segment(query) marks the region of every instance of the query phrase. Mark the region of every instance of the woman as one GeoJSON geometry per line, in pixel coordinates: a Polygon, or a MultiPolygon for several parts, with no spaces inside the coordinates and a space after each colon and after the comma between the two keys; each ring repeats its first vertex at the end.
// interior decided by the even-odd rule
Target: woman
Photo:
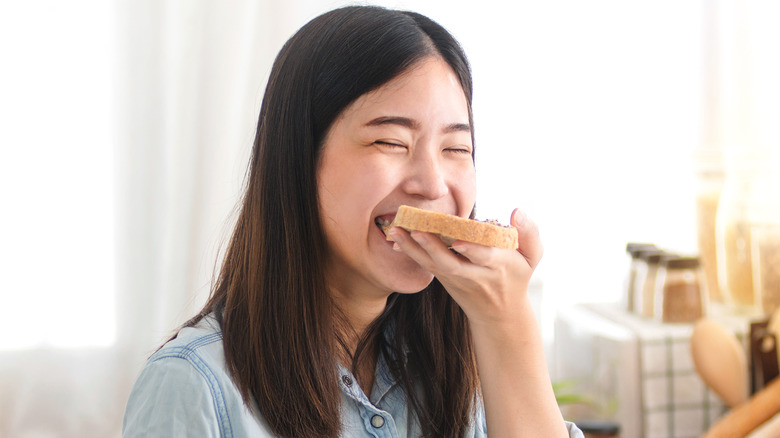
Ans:
{"type": "Polygon", "coordinates": [[[521,236],[517,252],[455,241],[451,251],[434,236],[394,228],[388,231],[396,243],[390,243],[375,222],[391,218],[401,203],[462,216],[473,215],[475,192],[470,70],[460,46],[441,26],[418,14],[368,7],[348,7],[326,13],[308,23],[288,41],[276,59],[263,100],[245,197],[215,290],[204,309],[150,359],[132,391],[125,417],[124,436],[274,436],[293,437],[424,436],[437,437],[476,436],[507,437],[536,436],[582,436],[574,426],[564,423],[554,399],[544,361],[539,333],[526,293],[531,274],[542,253],[535,226],[515,211],[511,220],[521,236]]]}

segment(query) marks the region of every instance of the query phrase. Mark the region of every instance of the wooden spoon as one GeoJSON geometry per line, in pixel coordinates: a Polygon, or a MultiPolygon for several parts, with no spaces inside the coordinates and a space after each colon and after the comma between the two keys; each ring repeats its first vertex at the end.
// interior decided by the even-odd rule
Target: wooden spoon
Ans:
{"type": "Polygon", "coordinates": [[[705,317],[695,323],[690,340],[692,356],[695,368],[702,379],[724,402],[728,407],[732,408],[746,401],[748,397],[748,372],[746,354],[742,346],[734,335],[717,323],[705,317]]]}
{"type": "MultiPolygon", "coordinates": [[[[730,438],[747,436],[764,424],[768,430],[774,426],[772,418],[780,412],[780,379],[774,379],[768,385],[758,392],[748,401],[732,410],[718,420],[703,437],[708,438],[730,438]]],[[[769,435],[775,437],[778,435],[769,435]]]]}

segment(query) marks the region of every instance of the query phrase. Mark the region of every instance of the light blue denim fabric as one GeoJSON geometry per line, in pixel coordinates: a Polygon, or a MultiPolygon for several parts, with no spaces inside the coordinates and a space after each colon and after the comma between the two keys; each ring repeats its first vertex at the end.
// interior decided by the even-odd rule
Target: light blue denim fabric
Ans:
{"type": "MultiPolygon", "coordinates": [[[[126,408],[123,426],[123,437],[177,437],[202,438],[274,437],[258,412],[256,405],[246,406],[225,365],[221,332],[214,318],[206,318],[195,327],[182,329],[177,338],[169,342],[151,357],[134,385],[126,408]]],[[[339,364],[341,390],[342,438],[360,437],[391,438],[420,437],[420,429],[415,417],[408,406],[401,386],[394,382],[384,361],[380,360],[370,397],[366,396],[351,373],[339,364]]],[[[466,436],[477,438],[486,437],[484,413],[480,410],[472,428],[466,436]]],[[[571,423],[567,423],[571,438],[582,438],[583,434],[571,423]]]]}

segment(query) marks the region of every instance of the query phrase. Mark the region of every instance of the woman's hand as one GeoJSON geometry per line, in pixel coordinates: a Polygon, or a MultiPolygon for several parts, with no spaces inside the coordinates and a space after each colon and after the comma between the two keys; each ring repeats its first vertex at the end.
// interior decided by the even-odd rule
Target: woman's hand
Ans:
{"type": "Polygon", "coordinates": [[[513,323],[518,316],[517,309],[525,304],[530,277],[541,258],[543,250],[537,226],[516,208],[511,215],[511,223],[518,231],[518,250],[499,249],[463,241],[453,242],[452,249],[458,253],[453,253],[435,235],[417,231],[409,233],[398,227],[389,231],[396,243],[396,249],[405,253],[423,267],[435,275],[468,316],[471,325],[504,325],[513,323]]]}
{"type": "Polygon", "coordinates": [[[536,225],[516,209],[511,216],[511,223],[518,231],[518,250],[499,249],[457,240],[451,247],[458,253],[451,252],[435,235],[421,232],[408,233],[400,229],[389,229],[390,236],[397,242],[394,248],[405,253],[423,267],[434,274],[467,315],[473,339],[488,430],[491,437],[567,437],[568,433],[554,396],[545,360],[539,329],[527,295],[530,278],[542,255],[542,247],[536,225]]]}

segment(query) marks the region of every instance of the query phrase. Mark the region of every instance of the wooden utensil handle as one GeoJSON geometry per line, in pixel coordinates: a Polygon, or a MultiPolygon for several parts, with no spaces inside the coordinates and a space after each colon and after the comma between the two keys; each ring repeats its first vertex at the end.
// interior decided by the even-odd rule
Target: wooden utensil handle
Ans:
{"type": "Polygon", "coordinates": [[[780,379],[774,379],[765,387],[746,402],[736,407],[718,421],[703,437],[706,438],[724,438],[743,437],[747,435],[763,423],[771,418],[780,411],[780,379]]]}

